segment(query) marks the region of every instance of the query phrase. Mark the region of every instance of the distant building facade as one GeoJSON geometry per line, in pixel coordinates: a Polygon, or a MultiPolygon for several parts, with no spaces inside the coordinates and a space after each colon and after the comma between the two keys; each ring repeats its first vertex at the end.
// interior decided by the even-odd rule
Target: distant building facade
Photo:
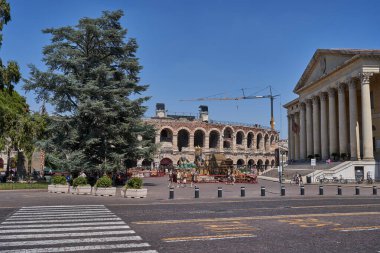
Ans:
{"type": "Polygon", "coordinates": [[[305,160],[312,156],[318,157],[324,160],[339,157],[351,161],[346,163],[345,177],[351,178],[356,177],[358,172],[366,177],[368,173],[378,178],[379,174],[376,161],[380,159],[380,50],[355,50],[335,49],[331,50],[319,49],[315,53],[294,89],[299,97],[283,106],[287,109],[288,118],[289,160],[305,160]]]}
{"type": "Polygon", "coordinates": [[[279,133],[274,130],[256,125],[222,122],[218,122],[209,120],[208,106],[200,106],[199,117],[179,115],[166,115],[165,104],[156,104],[156,116],[145,120],[149,124],[153,125],[156,129],[155,143],[160,145],[156,156],[153,161],[139,161],[138,165],[154,167],[172,165],[177,165],[180,160],[184,158],[191,162],[195,162],[195,150],[201,148],[204,156],[215,154],[223,154],[226,159],[232,160],[233,164],[237,166],[245,166],[253,168],[259,168],[263,170],[276,165],[276,160],[275,151],[278,147],[279,133]]]}

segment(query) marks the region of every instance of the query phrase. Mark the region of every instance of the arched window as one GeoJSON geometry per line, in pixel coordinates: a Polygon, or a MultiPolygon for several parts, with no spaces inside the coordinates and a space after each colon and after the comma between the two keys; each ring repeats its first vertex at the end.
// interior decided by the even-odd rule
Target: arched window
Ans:
{"type": "Polygon", "coordinates": [[[219,144],[219,140],[220,136],[218,131],[214,130],[210,132],[209,139],[209,148],[218,148],[219,144]]]}
{"type": "Polygon", "coordinates": [[[251,133],[248,133],[247,138],[247,148],[251,148],[253,147],[253,143],[254,137],[253,133],[249,132],[251,133]]]}
{"type": "Polygon", "coordinates": [[[237,132],[236,139],[236,144],[238,145],[242,145],[243,143],[244,133],[242,131],[238,131],[240,132],[237,132]]]}
{"type": "Polygon", "coordinates": [[[260,132],[258,135],[257,133],[257,137],[256,148],[258,150],[262,150],[262,135],[260,132]]]}
{"type": "Polygon", "coordinates": [[[167,128],[166,128],[162,130],[160,134],[160,142],[172,142],[173,134],[171,130],[167,128]]]}
{"type": "Polygon", "coordinates": [[[194,147],[204,147],[204,145],[205,133],[201,130],[196,130],[194,134],[194,147]]]}
{"type": "Polygon", "coordinates": [[[182,151],[182,148],[187,147],[189,147],[189,137],[190,135],[188,131],[184,129],[181,129],[178,133],[178,150],[181,151],[182,151]]]}

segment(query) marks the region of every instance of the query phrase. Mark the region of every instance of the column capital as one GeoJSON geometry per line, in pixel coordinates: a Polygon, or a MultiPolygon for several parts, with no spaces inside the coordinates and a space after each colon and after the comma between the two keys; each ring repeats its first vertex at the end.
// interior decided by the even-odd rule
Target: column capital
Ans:
{"type": "Polygon", "coordinates": [[[369,72],[363,72],[359,74],[359,79],[360,77],[361,83],[362,85],[369,84],[370,81],[370,77],[375,73],[369,72]]]}
{"type": "Polygon", "coordinates": [[[322,92],[321,91],[320,96],[321,101],[327,101],[328,95],[326,92],[322,92]]]}
{"type": "Polygon", "coordinates": [[[328,92],[329,97],[334,97],[336,93],[336,89],[334,88],[330,88],[329,87],[328,92]]]}
{"type": "Polygon", "coordinates": [[[357,89],[358,79],[356,78],[351,78],[348,82],[349,89],[355,89],[355,90],[357,89]]]}
{"type": "Polygon", "coordinates": [[[313,105],[318,105],[319,100],[319,96],[314,96],[312,97],[313,105]]]}
{"type": "Polygon", "coordinates": [[[347,85],[344,83],[340,83],[338,86],[338,90],[339,94],[343,94],[345,91],[347,85]]]}
{"type": "Polygon", "coordinates": [[[306,106],[311,106],[312,104],[312,99],[306,99],[305,102],[306,106]]]}
{"type": "Polygon", "coordinates": [[[300,109],[305,110],[306,106],[305,102],[301,102],[299,105],[300,109]]]}

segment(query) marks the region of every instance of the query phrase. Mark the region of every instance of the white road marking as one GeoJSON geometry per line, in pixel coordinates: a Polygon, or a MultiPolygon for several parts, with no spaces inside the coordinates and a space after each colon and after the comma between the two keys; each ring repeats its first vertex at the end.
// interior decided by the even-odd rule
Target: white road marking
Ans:
{"type": "Polygon", "coordinates": [[[25,249],[5,250],[0,252],[5,253],[30,253],[61,252],[74,252],[78,251],[95,250],[107,250],[114,249],[131,248],[146,247],[150,247],[150,244],[146,243],[141,243],[137,244],[135,243],[132,243],[128,244],[124,244],[104,245],[100,245],[78,246],[71,247],[49,248],[39,248],[29,249],[25,249]]]}
{"type": "MultiPolygon", "coordinates": [[[[59,214],[60,217],[65,216],[74,216],[72,215],[79,216],[83,216],[94,215],[92,214],[97,215],[102,214],[100,215],[112,214],[109,212],[101,211],[103,212],[89,212],[71,213],[65,213],[59,214]]],[[[46,214],[35,214],[39,217],[57,217],[58,214],[48,214],[44,213],[46,214]]],[[[31,217],[31,215],[19,214],[14,214],[13,217],[16,218],[26,218],[31,217]]]]}
{"type": "Polygon", "coordinates": [[[58,211],[58,210],[53,212],[51,211],[47,211],[29,212],[21,212],[19,211],[14,214],[17,215],[32,215],[49,214],[60,214],[71,213],[75,214],[79,212],[91,213],[104,212],[108,213],[112,213],[111,211],[107,210],[66,210],[58,211]]]}
{"type": "MultiPolygon", "coordinates": [[[[143,239],[139,236],[125,236],[121,237],[112,237],[92,238],[70,239],[66,239],[65,238],[64,243],[92,243],[107,242],[128,241],[136,241],[141,240],[143,239]]],[[[0,247],[25,246],[37,246],[47,245],[62,244],[62,241],[58,240],[41,240],[39,241],[24,241],[4,242],[0,242],[0,247]]]]}
{"type": "Polygon", "coordinates": [[[119,252],[112,252],[115,253],[159,253],[155,250],[145,250],[143,251],[133,251],[123,252],[117,251],[119,252]]]}
{"type": "Polygon", "coordinates": [[[3,240],[16,239],[27,239],[48,238],[53,238],[70,237],[74,237],[95,236],[116,235],[130,234],[134,234],[136,232],[132,230],[122,230],[120,231],[110,231],[92,232],[88,232],[68,233],[61,233],[41,234],[27,234],[7,235],[1,236],[2,241],[3,240]]]}
{"type": "Polygon", "coordinates": [[[93,215],[82,215],[79,214],[75,215],[59,217],[55,216],[51,217],[35,217],[31,216],[27,217],[13,217],[13,216],[6,220],[46,220],[51,219],[49,220],[58,219],[72,219],[79,218],[78,216],[80,216],[80,218],[111,218],[111,217],[116,218],[117,216],[113,214],[108,214],[110,215],[105,214],[93,215]]]}
{"type": "Polygon", "coordinates": [[[66,208],[77,207],[81,208],[96,207],[101,207],[105,208],[105,206],[103,205],[59,205],[55,206],[37,206],[23,207],[20,209],[30,209],[47,208],[66,208]]]}
{"type": "Polygon", "coordinates": [[[97,222],[104,221],[119,221],[122,219],[118,218],[101,218],[97,219],[76,219],[58,220],[57,219],[51,220],[36,220],[18,221],[6,221],[1,224],[30,224],[37,223],[35,224],[48,223],[73,223],[86,221],[90,222],[94,222],[99,221],[97,222]]]}
{"type": "Polygon", "coordinates": [[[256,236],[258,235],[247,235],[243,236],[222,236],[224,237],[218,236],[213,237],[211,236],[203,238],[201,238],[201,236],[198,238],[192,238],[173,240],[164,240],[162,241],[169,242],[180,242],[197,241],[209,241],[216,240],[231,239],[248,238],[258,237],[256,236]]]}
{"type": "Polygon", "coordinates": [[[102,230],[121,229],[129,229],[130,227],[126,225],[124,226],[108,226],[88,227],[76,227],[62,228],[58,228],[38,229],[14,229],[0,230],[0,234],[17,233],[24,233],[43,232],[51,232],[70,231],[74,231],[93,230],[102,230]]]}
{"type": "MultiPolygon", "coordinates": [[[[72,227],[73,225],[68,223],[69,224],[62,223],[64,224],[44,224],[24,225],[12,225],[0,226],[0,229],[7,229],[26,228],[33,228],[44,227],[42,228],[51,227],[72,227]]],[[[102,222],[82,223],[77,223],[73,224],[76,226],[86,226],[105,225],[124,225],[125,223],[124,221],[120,221],[118,222],[102,222]]]]}

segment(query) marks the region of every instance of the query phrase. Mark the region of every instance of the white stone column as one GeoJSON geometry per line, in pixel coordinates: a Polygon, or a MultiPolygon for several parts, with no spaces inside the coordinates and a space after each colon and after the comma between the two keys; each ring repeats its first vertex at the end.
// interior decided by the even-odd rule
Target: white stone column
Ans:
{"type": "Polygon", "coordinates": [[[305,103],[301,103],[300,106],[300,134],[299,132],[300,138],[300,159],[302,160],[306,160],[307,157],[306,152],[306,111],[306,107],[305,103]]]}
{"type": "Polygon", "coordinates": [[[359,126],[357,108],[357,80],[355,79],[351,79],[349,85],[349,108],[350,112],[349,116],[350,134],[350,146],[351,160],[360,160],[360,145],[359,130],[359,126]]]}
{"type": "Polygon", "coordinates": [[[321,153],[320,146],[321,141],[320,128],[320,117],[319,102],[319,98],[320,97],[317,96],[313,97],[313,144],[314,154],[318,154],[320,157],[321,153]]]}
{"type": "Polygon", "coordinates": [[[288,117],[288,146],[289,160],[292,160],[294,158],[293,147],[293,143],[292,126],[292,119],[291,115],[288,114],[287,119],[288,117]]]}
{"type": "Polygon", "coordinates": [[[370,89],[370,78],[372,75],[372,73],[361,73],[361,86],[362,114],[362,118],[363,150],[363,160],[374,160],[373,149],[373,144],[372,140],[373,136],[372,129],[372,116],[371,112],[370,89]]]}
{"type": "Polygon", "coordinates": [[[327,106],[327,93],[323,92],[322,92],[320,96],[321,104],[321,120],[320,124],[321,128],[321,156],[322,160],[326,160],[330,157],[329,153],[329,149],[328,128],[327,106]]]}
{"type": "Polygon", "coordinates": [[[330,155],[334,153],[338,154],[338,134],[337,129],[338,125],[336,111],[336,90],[332,88],[328,91],[329,97],[329,147],[330,155]]]}
{"type": "Polygon", "coordinates": [[[295,160],[300,160],[300,137],[299,133],[300,117],[299,112],[296,112],[294,116],[295,123],[296,123],[298,127],[296,132],[294,133],[294,137],[295,155],[295,160]]]}
{"type": "Polygon", "coordinates": [[[307,101],[306,99],[306,126],[307,132],[306,130],[307,148],[307,156],[312,155],[314,155],[313,144],[313,131],[312,112],[312,102],[309,98],[307,101]]]}
{"type": "Polygon", "coordinates": [[[339,150],[340,154],[344,153],[348,154],[348,139],[347,141],[348,134],[347,127],[346,106],[345,92],[346,84],[341,84],[339,85],[338,90],[338,99],[339,119],[339,150]]]}

